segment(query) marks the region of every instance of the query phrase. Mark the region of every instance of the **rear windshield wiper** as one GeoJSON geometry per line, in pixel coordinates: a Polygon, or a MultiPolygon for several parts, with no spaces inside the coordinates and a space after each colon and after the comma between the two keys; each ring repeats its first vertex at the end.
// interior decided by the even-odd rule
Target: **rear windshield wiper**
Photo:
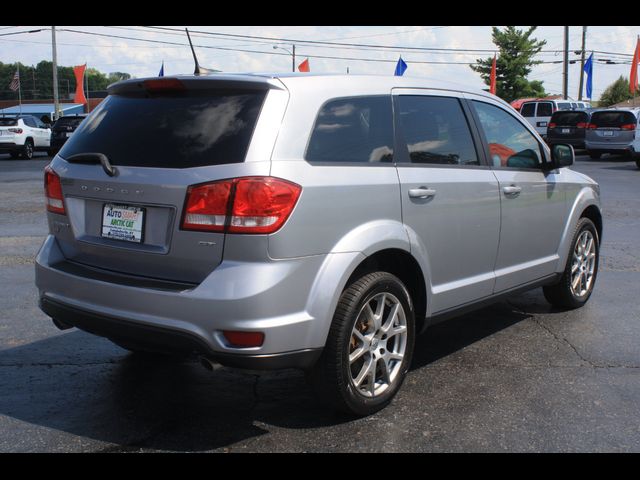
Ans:
{"type": "Polygon", "coordinates": [[[72,155],[66,158],[67,162],[74,163],[95,164],[100,163],[104,171],[110,176],[116,176],[117,172],[116,167],[112,166],[107,156],[101,153],[88,152],[90,153],[80,153],[72,155]]]}

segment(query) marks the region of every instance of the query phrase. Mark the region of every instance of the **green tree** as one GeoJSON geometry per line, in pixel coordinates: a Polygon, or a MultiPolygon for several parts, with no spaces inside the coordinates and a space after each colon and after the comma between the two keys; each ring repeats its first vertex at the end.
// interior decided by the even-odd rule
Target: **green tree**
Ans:
{"type": "MultiPolygon", "coordinates": [[[[533,66],[542,63],[533,59],[547,42],[543,40],[539,41],[531,36],[537,27],[533,25],[525,31],[517,29],[513,26],[507,26],[503,31],[496,27],[492,27],[492,41],[498,48],[498,55],[496,63],[496,95],[509,102],[519,98],[528,97],[545,97],[546,93],[542,81],[530,81],[526,78],[530,73],[533,66]]],[[[493,57],[482,59],[477,59],[475,64],[470,66],[474,71],[479,73],[486,84],[490,86],[490,75],[492,67],[493,57]]]]}
{"type": "MultiPolygon", "coordinates": [[[[607,87],[601,96],[598,103],[598,107],[606,107],[634,98],[630,91],[629,80],[621,75],[620,77],[607,87]]],[[[640,94],[640,89],[636,94],[636,95],[640,94]]]]}

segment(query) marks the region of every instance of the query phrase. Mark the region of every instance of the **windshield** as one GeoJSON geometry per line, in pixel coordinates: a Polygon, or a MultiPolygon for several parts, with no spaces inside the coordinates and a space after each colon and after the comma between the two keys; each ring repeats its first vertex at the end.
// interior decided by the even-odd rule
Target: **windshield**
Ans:
{"type": "Polygon", "coordinates": [[[116,95],[109,96],[86,118],[60,152],[61,157],[66,158],[77,153],[98,152],[105,154],[113,165],[167,168],[184,168],[243,162],[249,145],[266,92],[246,91],[238,92],[224,91],[199,93],[191,92],[153,97],[116,95]]]}

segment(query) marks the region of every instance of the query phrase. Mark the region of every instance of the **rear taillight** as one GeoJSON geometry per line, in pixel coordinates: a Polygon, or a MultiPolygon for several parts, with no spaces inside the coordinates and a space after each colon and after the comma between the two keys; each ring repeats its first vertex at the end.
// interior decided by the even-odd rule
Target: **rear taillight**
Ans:
{"type": "Polygon", "coordinates": [[[294,208],[301,191],[300,185],[272,177],[243,177],[188,187],[182,224],[182,229],[189,230],[255,234],[268,234],[277,231],[285,222],[294,208]]]}
{"type": "Polygon", "coordinates": [[[598,128],[598,126],[596,124],[592,123],[588,123],[587,125],[587,129],[589,129],[594,130],[598,128]]]}
{"type": "Polygon", "coordinates": [[[629,130],[627,131],[635,130],[636,126],[635,124],[631,123],[629,124],[625,124],[620,127],[623,130],[629,130]]]}
{"type": "Polygon", "coordinates": [[[581,129],[587,129],[589,124],[585,122],[579,122],[578,124],[577,122],[576,128],[581,129]]]}
{"type": "Polygon", "coordinates": [[[551,129],[556,128],[557,124],[555,123],[549,123],[548,125],[548,129],[549,128],[551,129]]]}
{"type": "Polygon", "coordinates": [[[18,134],[22,134],[23,133],[23,129],[19,128],[9,128],[8,131],[14,133],[18,134]]]}
{"type": "Polygon", "coordinates": [[[45,169],[45,174],[44,181],[46,205],[48,211],[54,213],[65,215],[65,210],[63,200],[62,190],[60,178],[48,165],[45,169]]]}

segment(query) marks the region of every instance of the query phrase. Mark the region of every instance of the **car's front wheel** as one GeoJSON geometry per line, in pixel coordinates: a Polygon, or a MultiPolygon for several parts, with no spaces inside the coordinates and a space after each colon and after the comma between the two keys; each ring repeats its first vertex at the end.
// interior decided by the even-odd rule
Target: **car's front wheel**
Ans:
{"type": "Polygon", "coordinates": [[[579,308],[587,302],[594,288],[598,270],[599,254],[599,239],[597,230],[594,224],[589,218],[584,217],[579,220],[573,237],[571,250],[561,279],[557,284],[543,287],[544,296],[553,306],[564,308],[579,308]]]}
{"type": "Polygon", "coordinates": [[[404,284],[395,276],[386,272],[373,272],[365,275],[350,284],[341,295],[322,356],[309,377],[317,393],[339,410],[356,415],[363,416],[372,414],[388,405],[401,387],[410,365],[414,347],[415,327],[415,318],[412,300],[404,284]]]}

